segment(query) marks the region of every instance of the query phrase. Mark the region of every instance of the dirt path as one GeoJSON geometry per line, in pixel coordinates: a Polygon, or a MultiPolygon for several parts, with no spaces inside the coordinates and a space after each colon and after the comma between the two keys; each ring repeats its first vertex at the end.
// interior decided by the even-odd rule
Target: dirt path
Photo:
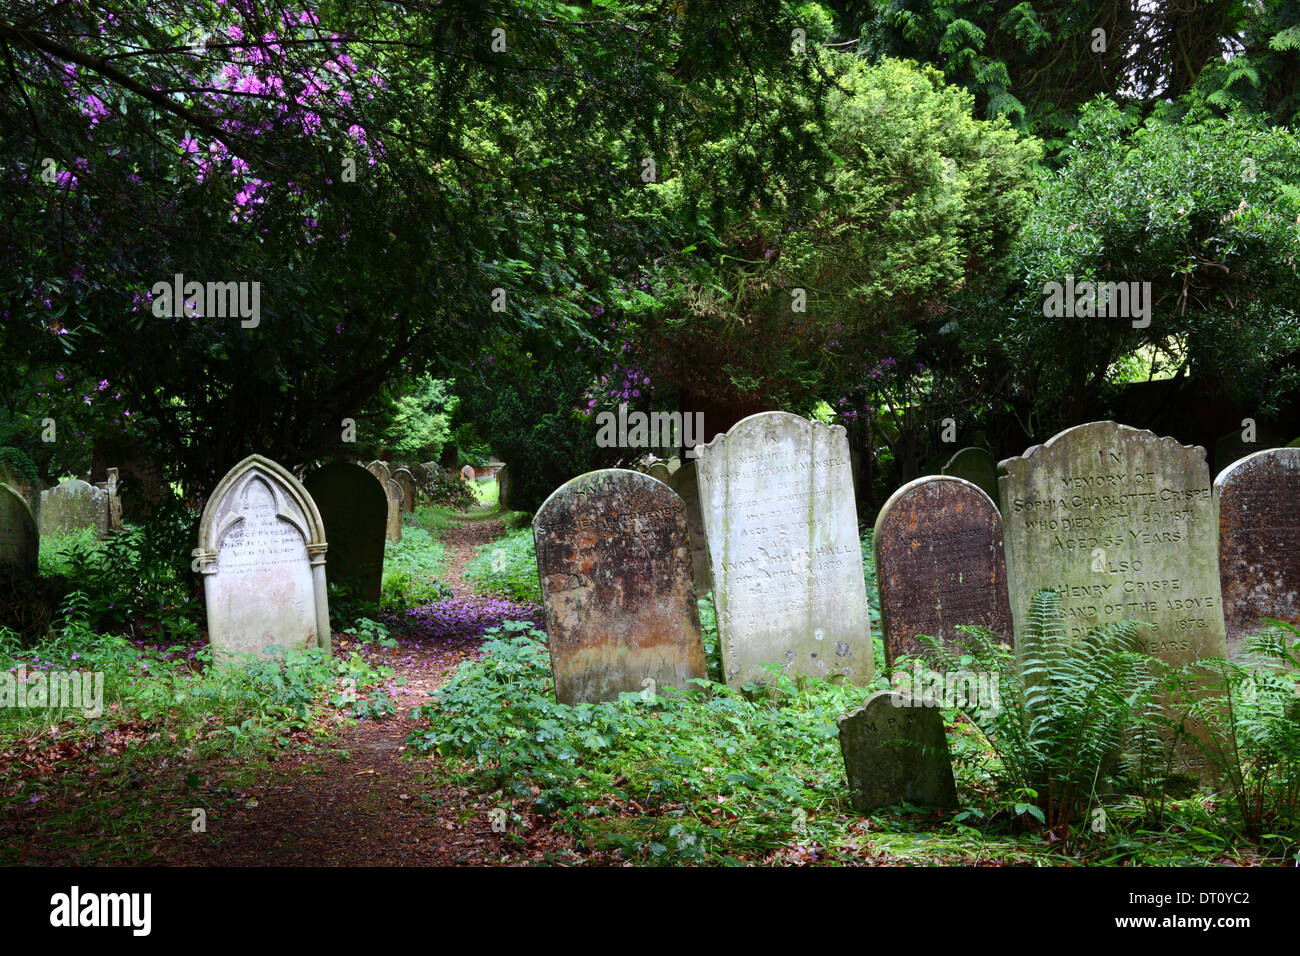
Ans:
{"type": "MultiPolygon", "coordinates": [[[[527,819],[511,822],[511,833],[493,833],[489,817],[493,795],[473,793],[429,780],[442,758],[423,755],[409,760],[404,740],[422,725],[409,714],[464,661],[477,654],[483,628],[507,617],[520,617],[518,604],[476,595],[462,574],[475,549],[503,534],[499,520],[468,520],[441,533],[450,558],[444,576],[455,597],[409,612],[395,633],[397,648],[359,647],[336,633],[335,655],[359,651],[374,663],[394,668],[386,690],[396,703],[397,713],[383,720],[338,721],[337,731],[327,737],[299,731],[268,764],[252,765],[235,757],[157,770],[146,792],[121,791],[103,794],[113,808],[136,801],[148,804],[143,831],[132,837],[131,862],[160,865],[484,865],[579,862],[569,838],[527,819]],[[194,807],[206,807],[206,834],[190,832],[194,807]]],[[[99,862],[64,848],[43,850],[36,839],[22,854],[22,863],[99,862]]],[[[88,812],[87,835],[103,829],[88,812]]]]}

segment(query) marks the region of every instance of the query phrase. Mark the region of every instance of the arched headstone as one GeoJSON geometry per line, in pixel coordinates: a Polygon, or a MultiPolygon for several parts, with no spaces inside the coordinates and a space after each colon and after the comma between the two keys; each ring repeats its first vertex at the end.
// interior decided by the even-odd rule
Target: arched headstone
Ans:
{"type": "Polygon", "coordinates": [[[387,524],[388,502],[384,490],[364,468],[347,462],[336,462],[325,466],[307,478],[304,486],[318,507],[329,543],[328,580],[368,601],[377,602],[380,596],[387,524]]]}
{"type": "Polygon", "coordinates": [[[40,530],[42,537],[74,532],[87,528],[93,528],[98,536],[104,536],[109,531],[110,511],[109,495],[107,491],[95,487],[80,479],[67,479],[55,487],[41,493],[40,530]]]}
{"type": "Polygon", "coordinates": [[[407,467],[399,467],[392,473],[392,477],[402,489],[403,495],[403,509],[405,513],[413,513],[416,505],[416,493],[417,485],[413,474],[407,467]]]}
{"type": "Polygon", "coordinates": [[[391,478],[391,471],[387,463],[380,460],[374,460],[364,467],[369,471],[382,485],[391,478]]]}
{"type": "Polygon", "coordinates": [[[963,479],[975,485],[986,493],[996,508],[998,499],[997,474],[997,461],[990,452],[982,448],[972,446],[958,450],[942,468],[942,474],[963,479]]]}
{"type": "Polygon", "coordinates": [[[28,503],[17,489],[7,484],[0,484],[0,564],[24,576],[32,577],[36,576],[39,539],[35,518],[28,503]]]}
{"type": "Polygon", "coordinates": [[[405,498],[402,488],[397,482],[390,478],[383,485],[387,501],[386,540],[393,543],[400,542],[402,537],[402,524],[405,498]]]}
{"type": "Polygon", "coordinates": [[[537,511],[533,526],[557,701],[570,704],[616,700],[621,691],[656,693],[665,686],[687,689],[689,680],[707,675],[691,573],[685,510],[679,497],[662,482],[628,469],[603,469],[573,478],[550,495],[537,511]]]}
{"type": "Polygon", "coordinates": [[[873,536],[886,660],[891,666],[898,656],[923,652],[918,635],[934,636],[958,653],[962,643],[958,625],[983,625],[1011,643],[1013,631],[1008,595],[1002,520],[990,497],[969,481],[950,476],[926,476],[903,485],[887,500],[878,515],[873,536]]]}
{"type": "Polygon", "coordinates": [[[788,674],[824,677],[839,674],[865,685],[875,672],[846,430],[783,412],[764,412],[745,418],[707,444],[697,446],[696,472],[710,559],[725,678],[732,687],[768,679],[763,663],[778,663],[788,674]]]}
{"type": "Polygon", "coordinates": [[[1300,625],[1300,448],[1287,447],[1257,452],[1230,465],[1217,476],[1214,485],[1219,535],[1219,572],[1223,598],[1228,653],[1235,657],[1241,655],[1244,637],[1265,631],[1264,616],[1300,625]]]}
{"type": "Polygon", "coordinates": [[[320,514],[306,489],[283,466],[260,455],[251,455],[230,470],[210,495],[202,515],[194,566],[203,576],[209,636],[216,660],[224,662],[232,655],[265,653],[272,645],[292,650],[318,646],[328,650],[331,642],[325,572],[326,539],[320,514]]]}
{"type": "Polygon", "coordinates": [[[476,473],[474,468],[468,464],[465,464],[462,468],[460,473],[463,479],[471,482],[476,480],[476,473]]]}

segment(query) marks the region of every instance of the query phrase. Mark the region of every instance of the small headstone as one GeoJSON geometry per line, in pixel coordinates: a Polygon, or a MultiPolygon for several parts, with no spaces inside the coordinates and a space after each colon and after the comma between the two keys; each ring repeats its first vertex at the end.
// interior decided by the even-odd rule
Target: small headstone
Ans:
{"type": "Polygon", "coordinates": [[[391,472],[389,466],[384,462],[380,460],[374,460],[365,466],[368,471],[383,485],[391,478],[391,472]]]}
{"type": "Polygon", "coordinates": [[[384,484],[384,489],[387,500],[386,541],[395,543],[401,541],[405,498],[403,490],[397,482],[390,478],[384,484]]]}
{"type": "Polygon", "coordinates": [[[42,536],[65,534],[92,527],[101,538],[108,532],[110,510],[107,492],[79,479],[67,479],[54,488],[41,493],[40,530],[42,536]]]}
{"type": "Polygon", "coordinates": [[[1258,452],[1238,461],[1219,474],[1214,484],[1219,533],[1219,568],[1229,655],[1237,658],[1243,650],[1243,638],[1266,631],[1268,626],[1259,619],[1266,617],[1300,625],[1300,448],[1289,447],[1258,452]]]}
{"type": "Polygon", "coordinates": [[[307,478],[304,486],[318,507],[329,544],[328,580],[369,601],[378,602],[380,595],[387,525],[388,503],[384,490],[365,469],[347,462],[337,462],[325,466],[307,478]]]}
{"type": "Polygon", "coordinates": [[[97,483],[95,486],[107,494],[107,506],[108,510],[107,523],[109,531],[122,530],[122,505],[118,493],[118,481],[119,471],[116,467],[106,469],[107,481],[97,483]]]}
{"type": "MultiPolygon", "coordinates": [[[[1073,427],[1001,464],[1000,481],[1009,594],[1017,634],[1023,633],[1035,591],[1052,588],[1060,593],[1068,637],[1080,637],[1100,623],[1133,619],[1157,625],[1138,636],[1145,651],[1175,667],[1226,655],[1223,609],[1219,580],[1217,528],[1204,449],[1108,420],[1073,427]]],[[[1214,770],[1190,747],[1179,755],[1179,768],[1208,780],[1214,770]]]]}
{"type": "Polygon", "coordinates": [[[846,430],[783,412],[763,412],[744,419],[708,444],[697,446],[696,472],[710,560],[725,679],[733,687],[769,679],[763,663],[777,663],[787,674],[826,677],[839,674],[862,686],[872,678],[874,663],[846,430]]]}
{"type": "Polygon", "coordinates": [[[392,473],[392,477],[402,489],[403,495],[403,509],[405,513],[413,513],[415,509],[417,485],[413,474],[407,467],[399,467],[392,473]]]}
{"type": "Polygon", "coordinates": [[[900,655],[921,653],[923,648],[916,635],[931,635],[959,653],[962,641],[958,625],[983,625],[1011,643],[1013,634],[1003,544],[1002,520],[991,499],[975,485],[957,477],[927,476],[904,485],[889,498],[877,516],[873,540],[876,562],[886,661],[891,665],[900,655]]]}
{"type": "Polygon", "coordinates": [[[689,460],[668,474],[666,482],[681,498],[686,509],[687,523],[691,546],[694,583],[697,595],[701,597],[711,591],[709,560],[703,517],[701,511],[695,461],[689,460]]]}
{"type": "Polygon", "coordinates": [[[942,474],[963,479],[975,485],[985,492],[996,507],[998,497],[997,474],[997,461],[991,453],[984,449],[972,446],[959,450],[942,468],[942,474]]]}
{"type": "Polygon", "coordinates": [[[282,466],[262,456],[252,455],[234,467],[215,488],[202,513],[195,567],[203,576],[209,637],[217,661],[228,661],[232,654],[264,654],[272,645],[294,650],[318,646],[329,650],[331,637],[326,586],[325,554],[327,546],[320,514],[304,487],[282,466]]]}
{"type": "Polygon", "coordinates": [[[37,560],[39,540],[35,518],[28,503],[17,489],[7,484],[0,484],[0,565],[14,569],[20,574],[26,576],[35,576],[37,572],[37,560]]]}
{"type": "Polygon", "coordinates": [[[562,485],[538,508],[533,526],[557,701],[568,704],[615,700],[622,691],[660,693],[666,686],[686,690],[691,679],[707,676],[691,572],[685,510],[678,496],[663,483],[631,470],[609,469],[588,472],[562,485]]]}
{"type": "Polygon", "coordinates": [[[864,705],[837,719],[839,738],[854,810],[864,812],[904,803],[952,809],[958,804],[948,745],[940,708],[893,691],[879,691],[868,697],[864,705]]]}
{"type": "Polygon", "coordinates": [[[498,486],[498,497],[499,507],[501,511],[509,510],[509,495],[510,489],[509,468],[508,464],[504,464],[499,470],[496,477],[498,486]]]}
{"type": "Polygon", "coordinates": [[[418,463],[413,463],[406,466],[419,486],[428,481],[429,475],[429,469],[426,465],[418,463]]]}
{"type": "Polygon", "coordinates": [[[475,469],[466,463],[461,470],[461,475],[464,480],[469,481],[476,481],[476,476],[475,469]]]}

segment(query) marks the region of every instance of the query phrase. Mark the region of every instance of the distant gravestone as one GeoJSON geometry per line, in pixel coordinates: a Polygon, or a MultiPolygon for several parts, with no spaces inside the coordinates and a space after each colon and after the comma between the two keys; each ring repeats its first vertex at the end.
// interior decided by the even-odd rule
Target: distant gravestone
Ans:
{"type": "Polygon", "coordinates": [[[100,537],[108,533],[110,508],[107,492],[79,479],[68,479],[41,494],[40,523],[40,532],[42,536],[65,534],[92,527],[100,537]]]}
{"type": "Polygon", "coordinates": [[[390,478],[384,484],[384,490],[387,500],[386,541],[394,543],[401,541],[405,498],[402,488],[398,483],[390,478]]]}
{"type": "Polygon", "coordinates": [[[615,700],[622,691],[653,692],[667,686],[687,690],[690,679],[708,676],[690,570],[690,554],[685,512],[680,499],[666,485],[646,475],[623,469],[606,469],[587,473],[567,482],[549,496],[536,513],[533,527],[557,701],[568,704],[615,700]]]}
{"type": "Polygon", "coordinates": [[[1266,425],[1259,425],[1255,427],[1254,442],[1248,442],[1244,440],[1242,428],[1227,433],[1216,440],[1214,451],[1214,466],[1217,474],[1233,463],[1260,451],[1285,446],[1286,440],[1283,435],[1266,425]]]}
{"type": "MultiPolygon", "coordinates": [[[[1001,464],[1000,478],[1010,599],[1017,634],[1027,626],[1033,594],[1041,588],[1059,591],[1069,637],[1080,637],[1097,624],[1130,618],[1156,625],[1138,636],[1145,651],[1175,667],[1226,654],[1225,633],[1218,569],[1217,529],[1204,450],[1107,420],[1073,427],[1001,464]]],[[[1179,755],[1179,768],[1205,778],[1213,771],[1191,747],[1179,755]]]]}
{"type": "Polygon", "coordinates": [[[107,481],[96,483],[96,487],[105,492],[107,496],[106,502],[108,511],[107,518],[107,527],[110,532],[122,529],[122,506],[119,494],[119,469],[110,467],[106,471],[107,481]]]}
{"type": "Polygon", "coordinates": [[[788,674],[827,677],[838,674],[863,685],[873,677],[874,665],[846,430],[783,412],[763,412],[744,419],[708,444],[697,446],[696,472],[710,560],[725,679],[733,687],[768,678],[763,663],[776,663],[788,674]]]}
{"type": "Polygon", "coordinates": [[[417,485],[413,474],[407,467],[399,467],[392,473],[392,477],[402,489],[403,495],[403,509],[405,513],[413,513],[415,509],[417,485]]]}
{"type": "Polygon", "coordinates": [[[461,476],[466,481],[476,481],[476,476],[475,469],[466,463],[461,470],[461,476]]]}
{"type": "Polygon", "coordinates": [[[500,510],[504,511],[508,509],[509,505],[510,482],[509,473],[509,467],[506,463],[499,470],[496,477],[498,486],[498,500],[500,510]]]}
{"type": "Polygon", "coordinates": [[[985,492],[996,507],[998,499],[997,472],[997,461],[992,454],[983,448],[968,447],[958,451],[942,468],[942,474],[963,479],[975,485],[985,492]]]}
{"type": "Polygon", "coordinates": [[[391,478],[391,471],[387,463],[380,460],[374,460],[365,466],[368,471],[383,485],[391,478]]]}
{"type": "Polygon", "coordinates": [[[961,648],[959,625],[983,625],[1011,643],[1013,633],[1003,546],[1002,519],[992,501],[978,486],[957,477],[928,476],[911,481],[893,494],[879,512],[873,536],[886,660],[891,666],[898,656],[923,652],[917,634],[937,638],[957,652],[961,648]]]}
{"type": "Polygon", "coordinates": [[[937,706],[923,706],[922,702],[893,691],[879,691],[868,697],[864,705],[837,719],[839,738],[854,809],[863,812],[904,803],[945,808],[957,807],[956,789],[942,716],[937,706]]]}
{"type": "Polygon", "coordinates": [[[407,466],[418,486],[428,481],[429,475],[429,469],[426,465],[418,463],[413,463],[407,466]]]}
{"type": "Polygon", "coordinates": [[[7,484],[0,484],[0,566],[16,570],[20,575],[34,577],[37,572],[37,560],[39,540],[35,518],[26,500],[17,489],[7,484]]]}
{"type": "Polygon", "coordinates": [[[1300,625],[1300,448],[1289,447],[1258,452],[1234,463],[1219,474],[1214,484],[1219,534],[1219,572],[1223,597],[1228,653],[1235,658],[1243,651],[1243,638],[1266,631],[1267,627],[1260,619],[1266,617],[1300,625]]]}
{"type": "Polygon", "coordinates": [[[194,566],[203,576],[209,637],[216,659],[225,663],[235,654],[264,654],[273,645],[296,651],[318,646],[329,650],[331,637],[326,586],[325,552],[327,547],[321,515],[306,490],[284,467],[262,456],[253,454],[234,467],[215,488],[203,510],[194,566]]]}
{"type": "Polygon", "coordinates": [[[387,525],[388,503],[384,490],[365,469],[347,462],[337,462],[325,466],[307,478],[304,486],[318,508],[329,544],[328,580],[354,595],[372,602],[378,602],[380,595],[387,525]]]}
{"type": "Polygon", "coordinates": [[[708,552],[703,517],[701,510],[695,461],[689,460],[668,474],[666,482],[681,498],[685,507],[691,547],[694,584],[697,595],[702,597],[711,590],[708,552]]]}

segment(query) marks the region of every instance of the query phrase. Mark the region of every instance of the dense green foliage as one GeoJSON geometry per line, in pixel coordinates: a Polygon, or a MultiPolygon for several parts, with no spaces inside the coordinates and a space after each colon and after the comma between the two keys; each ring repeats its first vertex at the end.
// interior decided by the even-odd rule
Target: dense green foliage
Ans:
{"type": "Polygon", "coordinates": [[[480,548],[474,558],[466,565],[465,576],[479,592],[504,594],[518,601],[530,601],[540,604],[542,600],[533,533],[531,528],[522,528],[507,534],[493,542],[480,548]]]}

